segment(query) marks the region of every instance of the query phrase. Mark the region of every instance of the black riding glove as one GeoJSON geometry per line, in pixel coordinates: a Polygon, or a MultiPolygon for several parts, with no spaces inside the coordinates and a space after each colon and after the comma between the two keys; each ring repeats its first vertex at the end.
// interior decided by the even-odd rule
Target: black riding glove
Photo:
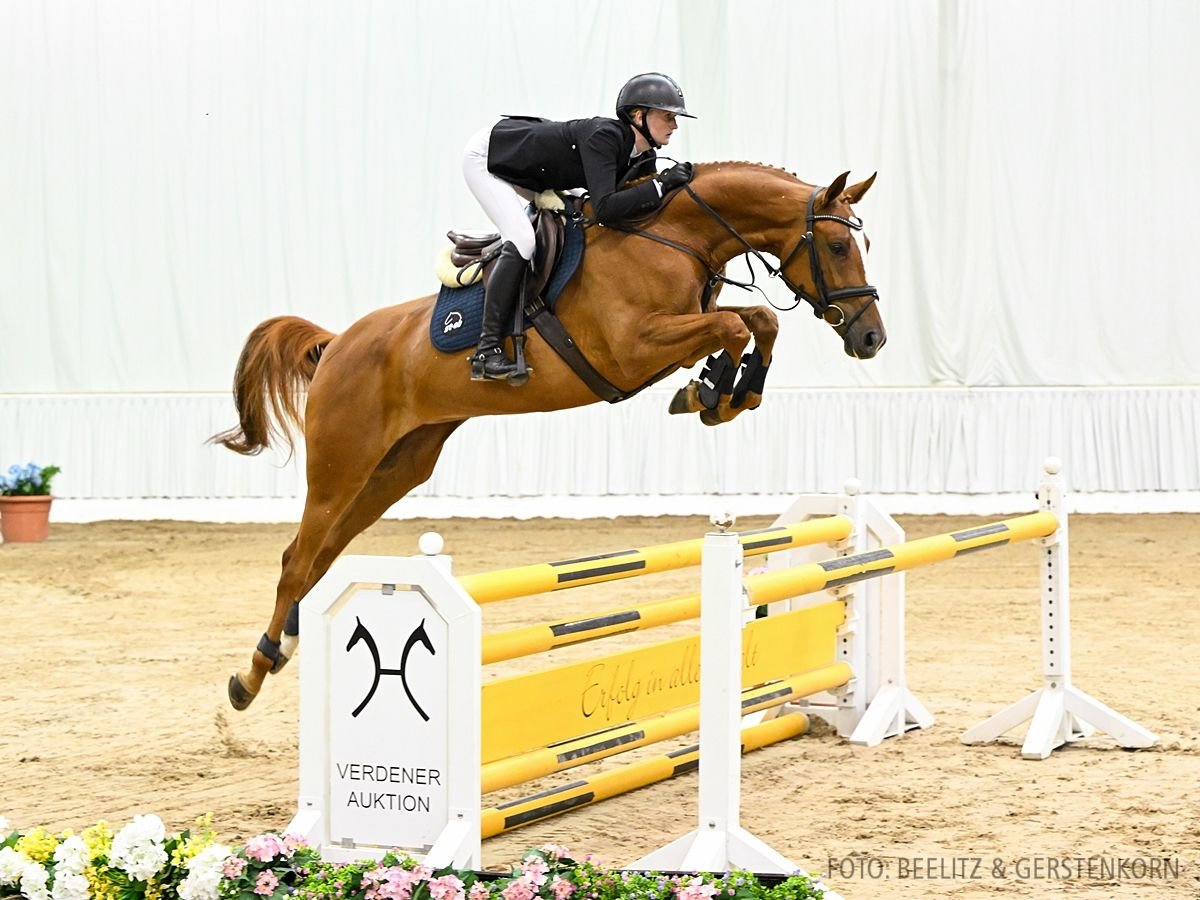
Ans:
{"type": "Polygon", "coordinates": [[[660,173],[656,177],[662,187],[664,193],[678,188],[691,181],[694,176],[694,169],[691,162],[681,162],[660,173]]]}

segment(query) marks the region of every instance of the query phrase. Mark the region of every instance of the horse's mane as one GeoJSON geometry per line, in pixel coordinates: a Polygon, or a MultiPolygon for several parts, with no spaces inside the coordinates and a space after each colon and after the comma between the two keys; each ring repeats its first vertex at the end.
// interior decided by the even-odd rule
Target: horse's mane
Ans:
{"type": "Polygon", "coordinates": [[[754,162],[743,160],[726,160],[722,161],[714,161],[699,163],[695,164],[697,171],[711,167],[731,166],[769,170],[782,174],[797,180],[800,180],[798,175],[779,166],[758,162],[754,162]]]}
{"type": "MultiPolygon", "coordinates": [[[[794,173],[780,167],[759,162],[728,160],[724,161],[711,161],[694,164],[696,177],[720,167],[736,167],[740,169],[757,169],[784,176],[800,184],[807,184],[794,173]]],[[[668,208],[672,200],[680,193],[681,189],[677,188],[667,196],[662,205],[641,217],[631,220],[626,224],[636,227],[642,227],[658,219],[668,208]]],[[[641,184],[655,176],[645,175],[627,182],[625,187],[641,184]]]]}
{"type": "MultiPolygon", "coordinates": [[[[805,184],[796,173],[787,170],[779,166],[764,163],[741,160],[724,160],[722,161],[708,161],[693,164],[697,175],[710,169],[722,167],[733,167],[766,170],[780,174],[805,184]]],[[[645,175],[627,182],[625,186],[637,185],[655,176],[653,175],[645,175]]]]}

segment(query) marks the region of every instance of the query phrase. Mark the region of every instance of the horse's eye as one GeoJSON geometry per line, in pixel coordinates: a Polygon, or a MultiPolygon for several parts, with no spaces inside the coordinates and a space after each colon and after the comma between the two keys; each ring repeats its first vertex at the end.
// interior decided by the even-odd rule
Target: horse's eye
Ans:
{"type": "Polygon", "coordinates": [[[830,245],[830,251],[837,256],[846,256],[848,252],[847,244],[840,242],[832,242],[830,245]]]}

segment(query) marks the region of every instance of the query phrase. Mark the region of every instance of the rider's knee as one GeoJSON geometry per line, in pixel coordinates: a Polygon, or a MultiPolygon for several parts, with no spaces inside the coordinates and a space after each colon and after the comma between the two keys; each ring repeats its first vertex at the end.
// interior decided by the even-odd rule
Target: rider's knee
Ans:
{"type": "Polygon", "coordinates": [[[519,232],[514,235],[503,234],[505,240],[511,241],[522,258],[528,261],[532,260],[535,251],[536,243],[536,238],[533,229],[529,228],[526,232],[519,232]]]}

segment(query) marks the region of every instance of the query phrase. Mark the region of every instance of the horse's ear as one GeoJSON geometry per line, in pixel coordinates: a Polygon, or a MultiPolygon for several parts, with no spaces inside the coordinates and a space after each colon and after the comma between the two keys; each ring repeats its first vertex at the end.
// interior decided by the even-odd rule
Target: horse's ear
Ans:
{"type": "Polygon", "coordinates": [[[843,195],[849,204],[857,204],[872,185],[877,175],[877,171],[864,181],[846,188],[843,195]]]}
{"type": "Polygon", "coordinates": [[[842,194],[845,188],[845,183],[850,173],[848,171],[843,173],[836,178],[823,190],[818,203],[814,204],[818,208],[822,208],[835,202],[842,194]]]}

